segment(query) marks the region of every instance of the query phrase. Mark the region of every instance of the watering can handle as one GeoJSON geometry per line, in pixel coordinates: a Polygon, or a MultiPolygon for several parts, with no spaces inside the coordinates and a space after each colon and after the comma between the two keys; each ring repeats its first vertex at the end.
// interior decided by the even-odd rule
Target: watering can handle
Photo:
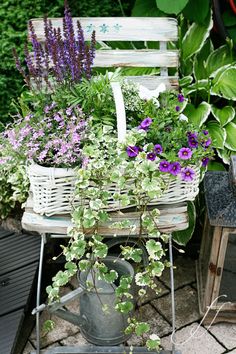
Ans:
{"type": "Polygon", "coordinates": [[[32,312],[32,314],[35,314],[42,311],[46,308],[50,313],[53,313],[62,318],[74,324],[84,328],[88,328],[89,324],[87,319],[84,315],[80,316],[79,314],[75,314],[67,310],[61,308],[82,294],[85,290],[80,287],[62,297],[61,297],[60,301],[56,301],[52,303],[47,305],[43,304],[35,308],[32,312]]]}

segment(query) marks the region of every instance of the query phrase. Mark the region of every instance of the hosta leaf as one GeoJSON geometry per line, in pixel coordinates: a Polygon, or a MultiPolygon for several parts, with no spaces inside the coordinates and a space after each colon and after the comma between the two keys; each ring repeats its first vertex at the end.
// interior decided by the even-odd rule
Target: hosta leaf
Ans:
{"type": "Polygon", "coordinates": [[[179,84],[181,88],[182,88],[191,84],[193,80],[193,77],[191,75],[187,75],[189,76],[186,76],[179,80],[179,84]]]}
{"type": "Polygon", "coordinates": [[[217,149],[218,156],[221,158],[224,164],[230,164],[230,159],[231,151],[226,148],[223,149],[225,150],[219,149],[217,149]]]}
{"type": "Polygon", "coordinates": [[[226,134],[226,138],[225,145],[229,150],[236,151],[236,124],[232,122],[231,122],[225,126],[226,134]]]}
{"type": "Polygon", "coordinates": [[[233,120],[235,115],[235,109],[231,106],[226,106],[220,109],[212,105],[211,108],[212,113],[216,119],[220,124],[221,126],[225,126],[225,125],[233,120]]]}
{"type": "Polygon", "coordinates": [[[186,230],[178,231],[174,232],[173,235],[173,240],[180,245],[186,245],[189,241],[191,238],[195,228],[196,217],[196,213],[195,206],[193,202],[188,202],[188,208],[189,226],[186,230]]]}
{"type": "Polygon", "coordinates": [[[183,39],[182,46],[182,56],[183,60],[185,60],[189,58],[196,53],[200,51],[204,44],[206,39],[208,37],[213,24],[212,20],[209,16],[209,22],[207,26],[202,25],[195,23],[194,23],[190,26],[183,39]]]}
{"type": "Polygon", "coordinates": [[[226,65],[233,63],[234,59],[231,50],[228,45],[223,45],[212,52],[209,56],[206,62],[206,66],[207,74],[208,77],[213,75],[217,70],[226,65]]]}
{"type": "Polygon", "coordinates": [[[209,88],[209,84],[208,80],[200,80],[189,86],[188,87],[183,89],[184,95],[186,96],[192,93],[197,91],[201,91],[204,90],[208,92],[209,88]]]}
{"type": "Polygon", "coordinates": [[[163,0],[156,0],[156,4],[159,9],[164,12],[168,14],[176,14],[176,15],[182,11],[185,7],[189,0],[167,0],[169,1],[163,0]]]}
{"type": "Polygon", "coordinates": [[[151,16],[151,17],[154,16],[160,17],[164,15],[163,12],[158,9],[155,0],[144,0],[146,1],[140,0],[136,0],[134,6],[132,10],[132,16],[138,17],[151,16]]]}
{"type": "Polygon", "coordinates": [[[221,127],[219,123],[215,121],[211,121],[207,123],[207,130],[208,130],[212,140],[212,146],[219,149],[223,149],[226,139],[226,133],[225,129],[221,127]]]}
{"type": "Polygon", "coordinates": [[[235,66],[227,68],[219,77],[218,80],[214,85],[211,90],[211,94],[215,95],[231,100],[236,100],[236,84],[235,86],[236,78],[236,66],[235,66]]]}
{"type": "Polygon", "coordinates": [[[191,21],[199,23],[203,23],[207,16],[209,12],[209,0],[189,0],[189,1],[186,7],[185,7],[183,11],[184,17],[191,21]]]}
{"type": "Polygon", "coordinates": [[[206,68],[206,62],[209,55],[213,50],[213,46],[211,40],[209,39],[207,39],[200,51],[196,54],[194,58],[193,69],[194,75],[197,81],[198,80],[206,79],[208,76],[206,68]]]}
{"type": "Polygon", "coordinates": [[[187,104],[186,109],[185,107],[184,113],[188,118],[190,123],[192,123],[198,128],[202,126],[202,125],[207,119],[210,113],[211,107],[207,102],[202,102],[196,109],[193,104],[187,104]]]}

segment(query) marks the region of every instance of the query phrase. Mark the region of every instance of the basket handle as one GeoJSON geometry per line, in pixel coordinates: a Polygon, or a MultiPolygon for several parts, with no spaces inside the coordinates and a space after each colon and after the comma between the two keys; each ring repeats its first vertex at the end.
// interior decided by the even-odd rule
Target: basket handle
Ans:
{"type": "Polygon", "coordinates": [[[117,81],[111,81],[111,86],[114,98],[116,110],[117,119],[117,123],[118,141],[122,143],[124,139],[126,134],[126,117],[124,100],[122,92],[120,83],[117,81]]]}

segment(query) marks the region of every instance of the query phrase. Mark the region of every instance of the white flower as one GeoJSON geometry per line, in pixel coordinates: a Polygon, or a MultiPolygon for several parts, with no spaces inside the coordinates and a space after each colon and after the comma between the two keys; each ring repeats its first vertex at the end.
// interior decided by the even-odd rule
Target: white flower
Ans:
{"type": "Polygon", "coordinates": [[[181,113],[179,116],[179,120],[182,121],[184,121],[188,122],[188,117],[181,113]]]}

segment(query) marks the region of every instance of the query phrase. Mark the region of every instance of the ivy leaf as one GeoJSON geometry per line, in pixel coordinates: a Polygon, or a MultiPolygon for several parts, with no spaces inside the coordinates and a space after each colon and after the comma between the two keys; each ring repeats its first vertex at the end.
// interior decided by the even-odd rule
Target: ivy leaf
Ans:
{"type": "Polygon", "coordinates": [[[146,345],[149,350],[154,350],[159,351],[160,347],[160,339],[159,337],[155,335],[151,335],[150,337],[151,338],[146,341],[146,345]]]}
{"type": "Polygon", "coordinates": [[[66,262],[65,267],[65,268],[71,277],[72,276],[75,274],[76,274],[77,270],[77,267],[75,263],[71,262],[66,262]]]}
{"type": "Polygon", "coordinates": [[[202,126],[203,124],[207,119],[209,115],[211,110],[211,105],[206,102],[202,101],[196,109],[193,104],[187,104],[186,109],[185,107],[184,113],[188,118],[190,123],[192,123],[198,128],[202,126]]]}
{"type": "Polygon", "coordinates": [[[123,301],[125,302],[121,302],[116,305],[115,308],[122,313],[128,313],[132,311],[134,307],[133,303],[130,301],[123,301]]]}
{"type": "Polygon", "coordinates": [[[156,276],[159,277],[161,276],[164,269],[164,264],[162,262],[156,261],[152,263],[151,266],[151,272],[152,276],[156,276]]]}
{"type": "Polygon", "coordinates": [[[60,271],[52,278],[53,282],[53,286],[55,284],[56,287],[59,287],[67,284],[69,280],[69,277],[67,273],[62,271],[60,271]]]}
{"type": "Polygon", "coordinates": [[[43,331],[48,333],[48,332],[52,331],[55,327],[55,322],[51,320],[46,320],[43,325],[43,331]]]}
{"type": "Polygon", "coordinates": [[[150,332],[150,325],[148,323],[142,322],[138,322],[140,323],[137,323],[135,328],[135,332],[137,336],[142,336],[143,334],[148,332],[149,330],[150,332]]]}
{"type": "Polygon", "coordinates": [[[231,106],[226,106],[220,109],[212,105],[211,108],[212,113],[216,119],[220,124],[222,126],[224,126],[233,120],[235,115],[235,109],[231,106]]]}
{"type": "Polygon", "coordinates": [[[114,270],[110,270],[110,271],[106,273],[102,273],[102,276],[100,275],[102,279],[106,281],[108,283],[113,283],[118,277],[118,273],[114,270]]]}
{"type": "Polygon", "coordinates": [[[149,255],[151,259],[158,260],[162,257],[164,253],[161,243],[157,241],[153,240],[148,240],[146,243],[146,248],[149,255]]]}
{"type": "Polygon", "coordinates": [[[107,255],[108,250],[108,246],[105,244],[101,242],[96,242],[94,246],[93,253],[94,251],[94,256],[100,258],[105,258],[107,255]]]}
{"type": "Polygon", "coordinates": [[[189,0],[167,0],[169,1],[163,0],[156,0],[156,4],[159,9],[167,14],[174,14],[176,15],[180,13],[185,7],[189,0]]]}

